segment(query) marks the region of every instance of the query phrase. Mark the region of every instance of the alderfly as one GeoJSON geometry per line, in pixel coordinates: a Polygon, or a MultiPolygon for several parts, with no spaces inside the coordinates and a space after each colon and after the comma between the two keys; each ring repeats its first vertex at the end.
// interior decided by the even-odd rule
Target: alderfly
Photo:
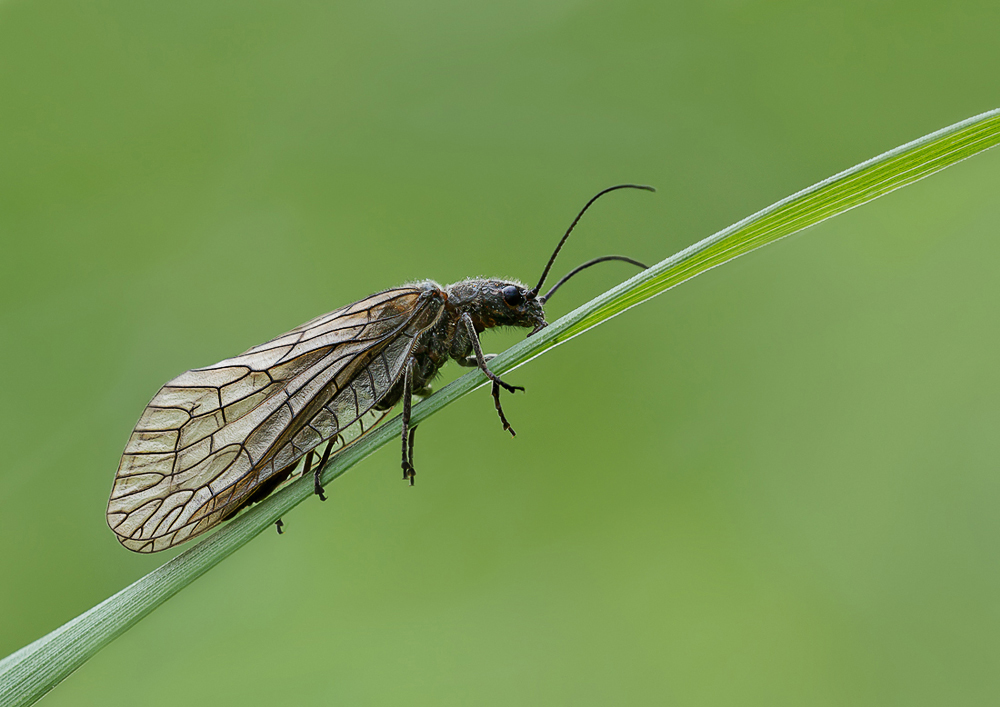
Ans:
{"type": "Polygon", "coordinates": [[[536,286],[530,289],[518,282],[493,279],[469,279],[444,287],[430,280],[380,292],[312,320],[272,340],[209,367],[189,370],[164,385],[144,410],[123,453],[107,510],[108,523],[126,549],[145,553],[163,550],[199,535],[268,495],[295,473],[314,474],[316,494],[325,501],[319,475],[331,455],[365,435],[402,399],[402,478],[414,484],[413,449],[415,426],[410,425],[412,396],[428,396],[432,379],[449,359],[480,370],[491,380],[494,404],[504,429],[515,435],[501,407],[500,388],[511,392],[524,389],[507,383],[490,371],[478,337],[484,330],[501,325],[531,328],[530,336],[547,325],[543,305],[568,278],[597,263],[618,259],[645,268],[641,262],[612,254],[579,265],[542,296],[538,294],[560,250],[584,212],[602,195],[624,187],[655,191],[649,186],[622,184],[600,191],[580,211],[554,250],[536,286]]]}

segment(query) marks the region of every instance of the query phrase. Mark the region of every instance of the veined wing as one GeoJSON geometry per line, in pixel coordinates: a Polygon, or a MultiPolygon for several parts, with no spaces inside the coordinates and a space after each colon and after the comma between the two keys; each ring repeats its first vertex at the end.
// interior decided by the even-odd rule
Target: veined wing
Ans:
{"type": "Polygon", "coordinates": [[[108,506],[107,521],[125,547],[140,552],[154,552],[171,547],[211,528],[239,508],[260,484],[327,440],[343,435],[341,442],[349,442],[374,423],[373,407],[397,382],[418,335],[438,320],[444,304],[414,286],[382,292],[320,317],[247,352],[205,368],[191,370],[166,383],[144,410],[123,454],[108,506]]]}

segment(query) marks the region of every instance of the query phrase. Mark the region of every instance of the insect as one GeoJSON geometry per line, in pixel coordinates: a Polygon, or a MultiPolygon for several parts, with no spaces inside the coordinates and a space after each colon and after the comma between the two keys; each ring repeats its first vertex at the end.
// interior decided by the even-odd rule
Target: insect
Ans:
{"type": "Polygon", "coordinates": [[[647,267],[632,258],[614,255],[593,259],[572,270],[544,295],[538,294],[563,244],[589,206],[606,193],[625,187],[653,191],[649,186],[622,184],[603,190],[588,201],[559,242],[535,287],[496,279],[469,279],[444,287],[430,280],[383,291],[307,322],[285,334],[214,365],[185,372],[164,385],[145,408],[123,452],[107,510],[107,522],[125,548],[146,553],[167,549],[205,532],[271,493],[294,474],[301,461],[301,475],[314,474],[315,493],[325,501],[319,474],[332,454],[362,437],[402,401],[402,478],[414,484],[413,447],[416,426],[410,426],[412,396],[428,396],[432,379],[449,359],[480,370],[491,380],[493,401],[504,429],[515,435],[501,407],[500,390],[524,390],[504,381],[490,371],[478,337],[484,330],[499,326],[531,328],[530,336],[547,326],[543,305],[568,278],[597,263],[617,260],[647,267]]]}

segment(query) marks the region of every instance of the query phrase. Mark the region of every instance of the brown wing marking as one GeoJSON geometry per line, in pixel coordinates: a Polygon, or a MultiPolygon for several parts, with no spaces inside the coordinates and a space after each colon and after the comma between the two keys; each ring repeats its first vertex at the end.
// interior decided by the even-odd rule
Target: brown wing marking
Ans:
{"type": "Polygon", "coordinates": [[[329,438],[366,426],[363,417],[396,381],[417,336],[438,318],[443,305],[435,299],[418,300],[421,289],[402,288],[383,292],[313,320],[273,340],[210,367],[189,371],[167,383],[147,406],[123,454],[108,508],[108,522],[126,548],[141,552],[153,552],[173,546],[214,526],[240,505],[262,482],[329,438]]]}

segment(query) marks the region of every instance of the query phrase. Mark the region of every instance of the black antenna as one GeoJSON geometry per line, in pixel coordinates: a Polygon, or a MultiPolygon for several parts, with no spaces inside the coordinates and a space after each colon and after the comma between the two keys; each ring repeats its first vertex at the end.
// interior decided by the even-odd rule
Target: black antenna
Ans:
{"type": "Polygon", "coordinates": [[[599,198],[605,194],[619,189],[630,188],[656,192],[652,186],[632,184],[620,184],[604,189],[591,198],[575,218],[557,246],[543,272],[538,284],[530,291],[526,295],[528,300],[536,298],[561,248],[580,219],[590,206],[599,198]]]}
{"type": "Polygon", "coordinates": [[[631,258],[625,256],[615,255],[610,255],[593,259],[582,264],[571,271],[557,282],[546,294],[538,298],[538,301],[543,304],[548,301],[558,288],[575,275],[583,270],[601,262],[612,261],[624,261],[646,270],[649,266],[631,258]]]}

